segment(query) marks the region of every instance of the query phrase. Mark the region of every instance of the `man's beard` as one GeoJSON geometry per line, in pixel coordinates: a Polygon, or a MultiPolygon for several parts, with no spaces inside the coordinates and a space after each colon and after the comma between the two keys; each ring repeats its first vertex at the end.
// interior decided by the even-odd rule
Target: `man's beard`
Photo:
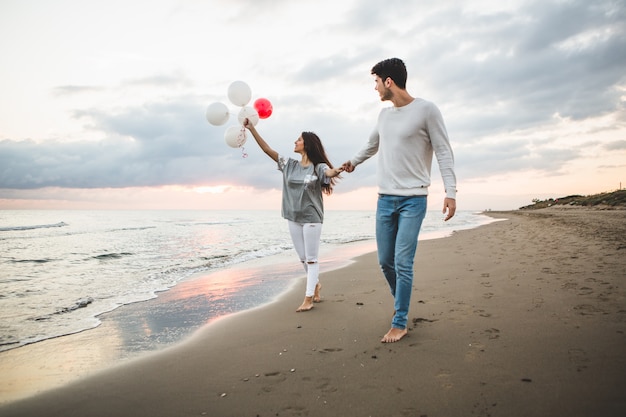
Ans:
{"type": "Polygon", "coordinates": [[[381,101],[391,100],[393,98],[393,94],[391,90],[385,87],[383,87],[383,90],[381,96],[380,94],[381,101]]]}

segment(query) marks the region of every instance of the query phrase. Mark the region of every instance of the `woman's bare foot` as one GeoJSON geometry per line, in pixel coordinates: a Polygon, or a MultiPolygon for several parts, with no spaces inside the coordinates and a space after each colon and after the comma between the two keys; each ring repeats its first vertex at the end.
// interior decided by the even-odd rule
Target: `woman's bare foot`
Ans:
{"type": "Polygon", "coordinates": [[[320,293],[322,287],[320,283],[318,282],[316,285],[314,294],[313,298],[313,302],[315,303],[319,303],[321,302],[321,298],[320,293]]]}
{"type": "Polygon", "coordinates": [[[381,340],[382,343],[391,343],[396,342],[402,339],[407,333],[407,329],[403,329],[395,328],[392,327],[387,333],[381,340]]]}
{"type": "Polygon", "coordinates": [[[302,312],[311,310],[314,307],[313,302],[313,297],[305,297],[304,301],[303,302],[300,307],[295,311],[297,312],[302,312]]]}

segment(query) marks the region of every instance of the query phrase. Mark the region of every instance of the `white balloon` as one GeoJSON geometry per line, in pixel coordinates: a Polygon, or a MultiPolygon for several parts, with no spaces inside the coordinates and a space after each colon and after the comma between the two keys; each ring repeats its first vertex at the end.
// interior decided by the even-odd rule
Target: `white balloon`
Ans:
{"type": "Polygon", "coordinates": [[[225,132],[224,138],[227,145],[233,148],[237,148],[243,146],[246,141],[246,136],[245,129],[241,126],[230,126],[225,132]]]}
{"type": "Polygon", "coordinates": [[[240,81],[235,81],[228,87],[228,96],[231,102],[236,105],[241,107],[246,106],[250,102],[252,94],[250,88],[246,82],[240,81]]]}
{"type": "Polygon", "coordinates": [[[259,116],[257,111],[253,108],[248,106],[244,106],[240,111],[238,115],[238,117],[239,123],[243,125],[245,119],[248,118],[248,120],[252,123],[255,127],[259,120],[259,116]]]}
{"type": "Polygon", "coordinates": [[[229,115],[228,109],[226,105],[220,102],[216,102],[211,104],[207,107],[206,116],[207,121],[211,124],[217,126],[222,125],[228,121],[229,115]]]}

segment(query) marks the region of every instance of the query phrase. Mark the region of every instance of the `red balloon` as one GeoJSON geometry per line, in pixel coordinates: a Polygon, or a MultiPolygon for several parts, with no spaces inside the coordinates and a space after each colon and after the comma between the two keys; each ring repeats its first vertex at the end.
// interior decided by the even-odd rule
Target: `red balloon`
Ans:
{"type": "Polygon", "coordinates": [[[253,105],[254,108],[257,112],[260,119],[265,119],[269,117],[272,113],[273,108],[272,105],[269,100],[268,100],[264,98],[260,98],[256,100],[255,101],[253,105]]]}

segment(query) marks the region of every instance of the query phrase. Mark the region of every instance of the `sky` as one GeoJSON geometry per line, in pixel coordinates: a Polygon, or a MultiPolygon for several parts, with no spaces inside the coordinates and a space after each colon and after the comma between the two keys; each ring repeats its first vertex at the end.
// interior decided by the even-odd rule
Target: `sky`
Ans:
{"type": "MultiPolygon", "coordinates": [[[[318,133],[333,164],[339,165],[354,156],[365,144],[381,109],[391,104],[380,100],[370,70],[379,60],[401,57],[408,69],[408,93],[433,102],[441,109],[455,154],[458,210],[508,210],[531,204],[531,200],[600,193],[626,187],[626,0],[513,1],[311,0],[294,1],[282,0],[0,0],[0,209],[280,209],[282,178],[273,161],[262,153],[250,135],[242,148],[230,148],[223,139],[227,127],[237,126],[240,107],[229,100],[228,89],[233,82],[242,81],[251,88],[250,107],[258,97],[272,102],[273,115],[258,122],[257,129],[269,144],[281,154],[297,158],[292,145],[303,130],[318,133]],[[206,108],[216,101],[225,104],[230,114],[228,122],[218,127],[206,120],[206,108]]],[[[339,180],[333,195],[324,199],[327,210],[375,210],[376,192],[376,155],[339,180]]],[[[428,208],[441,209],[444,195],[442,179],[434,162],[428,208]]]]}

